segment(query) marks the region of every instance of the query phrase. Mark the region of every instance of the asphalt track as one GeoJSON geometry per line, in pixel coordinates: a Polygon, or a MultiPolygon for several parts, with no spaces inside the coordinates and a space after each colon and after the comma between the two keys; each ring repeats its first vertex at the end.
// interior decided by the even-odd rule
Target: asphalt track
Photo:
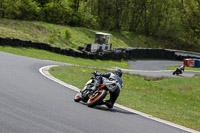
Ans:
{"type": "Polygon", "coordinates": [[[89,108],[85,105],[80,103],[75,103],[73,99],[76,92],[48,79],[42,75],[39,71],[41,67],[49,65],[62,65],[59,63],[35,59],[11,54],[0,52],[0,133],[187,133],[186,131],[155,121],[127,111],[116,107],[110,110],[103,106],[99,106],[95,108],[89,108]]]}
{"type": "MultiPolygon", "coordinates": [[[[180,66],[184,63],[181,61],[177,61],[159,60],[137,60],[133,61],[129,61],[127,64],[134,70],[123,70],[126,71],[128,73],[132,74],[136,74],[145,76],[158,77],[177,77],[177,75],[172,75],[172,74],[174,70],[167,70],[166,67],[169,66],[180,66]]],[[[196,74],[200,74],[200,72],[198,71],[184,71],[183,74],[182,74],[178,76],[190,77],[194,76],[196,74]]]]}

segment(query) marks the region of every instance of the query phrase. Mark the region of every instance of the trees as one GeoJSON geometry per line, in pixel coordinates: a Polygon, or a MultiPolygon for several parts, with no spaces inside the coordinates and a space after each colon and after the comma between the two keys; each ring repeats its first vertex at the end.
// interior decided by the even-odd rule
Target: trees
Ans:
{"type": "Polygon", "coordinates": [[[65,5],[65,1],[59,0],[52,0],[52,1],[43,5],[44,6],[43,9],[45,14],[44,15],[45,20],[44,18],[44,20],[51,23],[62,24],[69,23],[66,18],[68,18],[67,15],[69,16],[70,14],[67,7],[65,5]]]}
{"type": "Polygon", "coordinates": [[[36,19],[37,16],[40,9],[38,8],[37,3],[31,0],[4,0],[0,2],[1,8],[1,17],[3,18],[20,19],[30,20],[31,19],[36,19]]]}
{"type": "Polygon", "coordinates": [[[192,1],[188,0],[183,1],[185,2],[183,9],[184,11],[184,18],[182,18],[185,23],[184,22],[184,27],[182,28],[184,28],[186,32],[185,33],[186,35],[185,36],[190,43],[190,47],[194,47],[194,49],[198,48],[200,44],[200,0],[196,0],[192,1]]]}
{"type": "Polygon", "coordinates": [[[176,45],[174,46],[168,45],[167,48],[177,48],[182,47],[183,49],[192,48],[196,49],[200,43],[200,0],[0,0],[0,18],[7,18],[27,20],[39,20],[48,22],[52,23],[67,24],[73,26],[80,26],[89,28],[93,28],[107,30],[126,30],[143,34],[157,38],[170,41],[176,45]]]}
{"type": "Polygon", "coordinates": [[[0,18],[4,18],[5,16],[5,12],[6,14],[5,10],[7,6],[7,2],[6,4],[5,0],[1,0],[0,3],[0,18]]]}

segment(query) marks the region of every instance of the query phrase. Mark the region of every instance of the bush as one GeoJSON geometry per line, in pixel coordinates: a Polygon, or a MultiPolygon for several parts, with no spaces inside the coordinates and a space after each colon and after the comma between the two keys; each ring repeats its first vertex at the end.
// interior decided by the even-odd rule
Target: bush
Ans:
{"type": "Polygon", "coordinates": [[[68,41],[71,37],[71,34],[67,28],[65,31],[65,37],[68,41]]]}

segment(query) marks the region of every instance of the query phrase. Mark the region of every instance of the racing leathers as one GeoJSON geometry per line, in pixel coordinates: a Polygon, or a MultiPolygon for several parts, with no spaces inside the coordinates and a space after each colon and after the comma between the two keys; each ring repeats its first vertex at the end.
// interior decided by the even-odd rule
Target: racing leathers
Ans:
{"type": "Polygon", "coordinates": [[[102,85],[102,77],[104,77],[112,81],[116,80],[119,84],[120,85],[118,88],[118,85],[114,92],[110,92],[110,99],[103,102],[102,104],[107,104],[105,105],[109,108],[113,108],[113,106],[120,93],[120,91],[123,85],[123,82],[121,78],[119,78],[121,77],[111,72],[105,73],[101,73],[96,71],[94,72],[95,76],[100,76],[97,78],[97,82],[96,87],[98,87],[101,83],[102,85]]]}

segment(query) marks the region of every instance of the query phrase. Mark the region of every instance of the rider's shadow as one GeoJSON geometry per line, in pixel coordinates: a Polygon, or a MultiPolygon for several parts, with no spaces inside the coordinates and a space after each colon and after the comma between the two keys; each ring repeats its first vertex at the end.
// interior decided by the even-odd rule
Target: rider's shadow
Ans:
{"type": "Polygon", "coordinates": [[[183,73],[182,75],[174,75],[174,77],[184,77],[183,73]]]}
{"type": "Polygon", "coordinates": [[[100,106],[96,105],[98,106],[93,107],[93,109],[96,109],[104,111],[108,111],[116,113],[129,114],[134,115],[138,115],[136,113],[130,112],[119,108],[113,107],[115,108],[110,109],[105,106],[100,106]]]}
{"type": "MultiPolygon", "coordinates": [[[[138,114],[124,110],[119,108],[115,107],[111,109],[108,108],[104,105],[97,105],[91,109],[95,109],[104,111],[108,111],[116,113],[129,114],[134,115],[138,115],[138,114]]],[[[84,105],[88,105],[87,104],[83,102],[78,102],[84,105]]]]}

